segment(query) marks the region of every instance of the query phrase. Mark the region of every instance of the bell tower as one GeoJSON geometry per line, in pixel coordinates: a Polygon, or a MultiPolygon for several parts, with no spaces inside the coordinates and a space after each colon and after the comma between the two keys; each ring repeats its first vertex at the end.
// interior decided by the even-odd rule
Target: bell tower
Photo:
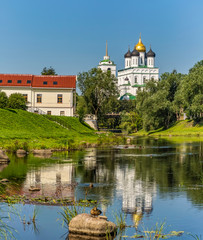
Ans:
{"type": "Polygon", "coordinates": [[[116,75],[116,64],[114,64],[114,62],[110,60],[110,57],[108,55],[108,45],[106,40],[106,54],[103,58],[103,60],[99,62],[98,69],[99,67],[102,71],[106,72],[107,71],[111,71],[111,72],[115,77],[116,75]]]}

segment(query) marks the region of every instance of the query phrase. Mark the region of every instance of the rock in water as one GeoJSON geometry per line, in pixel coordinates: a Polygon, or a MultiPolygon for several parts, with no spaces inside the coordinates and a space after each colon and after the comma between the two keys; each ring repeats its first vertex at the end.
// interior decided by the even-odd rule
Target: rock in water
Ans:
{"type": "Polygon", "coordinates": [[[106,234],[112,234],[116,233],[116,225],[112,222],[108,221],[105,219],[100,218],[96,218],[88,214],[84,213],[78,215],[71,220],[69,224],[69,233],[72,234],[86,235],[93,236],[106,236],[106,234]]]}
{"type": "Polygon", "coordinates": [[[0,150],[0,165],[2,163],[6,163],[10,162],[9,158],[8,157],[3,150],[0,150]]]}
{"type": "Polygon", "coordinates": [[[105,240],[109,239],[110,240],[115,239],[112,237],[111,239],[108,235],[108,239],[106,236],[99,236],[101,237],[97,236],[82,235],[74,234],[69,234],[67,238],[65,239],[68,240],[105,240]]]}

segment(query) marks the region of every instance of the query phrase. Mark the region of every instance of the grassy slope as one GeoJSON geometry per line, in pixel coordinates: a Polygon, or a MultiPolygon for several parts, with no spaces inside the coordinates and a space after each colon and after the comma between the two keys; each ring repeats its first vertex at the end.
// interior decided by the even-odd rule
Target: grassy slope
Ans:
{"type": "Polygon", "coordinates": [[[174,125],[169,128],[165,130],[160,129],[158,130],[147,132],[146,133],[143,129],[134,135],[150,135],[155,136],[159,135],[164,136],[171,136],[169,135],[176,136],[184,136],[191,135],[198,136],[196,135],[203,136],[203,119],[200,123],[196,124],[195,125],[194,121],[184,120],[186,121],[177,121],[174,125]]]}
{"type": "Polygon", "coordinates": [[[41,140],[45,146],[51,145],[47,143],[52,141],[53,144],[53,139],[57,139],[57,146],[60,145],[59,140],[64,139],[74,139],[74,141],[79,142],[83,140],[92,142],[96,137],[95,132],[91,129],[81,124],[77,118],[67,117],[63,117],[67,124],[68,128],[65,128],[41,115],[39,115],[32,113],[20,110],[8,110],[0,109],[0,144],[13,140],[27,141],[35,139],[38,139],[38,144],[41,140]]]}

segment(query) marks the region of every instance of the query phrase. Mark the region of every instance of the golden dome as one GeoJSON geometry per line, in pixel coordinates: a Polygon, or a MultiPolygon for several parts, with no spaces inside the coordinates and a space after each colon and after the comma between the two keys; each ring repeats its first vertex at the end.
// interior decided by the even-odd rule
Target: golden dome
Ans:
{"type": "Polygon", "coordinates": [[[138,44],[136,45],[135,45],[134,49],[135,49],[139,52],[146,52],[146,48],[144,44],[142,43],[141,39],[141,35],[140,35],[138,44]]]}

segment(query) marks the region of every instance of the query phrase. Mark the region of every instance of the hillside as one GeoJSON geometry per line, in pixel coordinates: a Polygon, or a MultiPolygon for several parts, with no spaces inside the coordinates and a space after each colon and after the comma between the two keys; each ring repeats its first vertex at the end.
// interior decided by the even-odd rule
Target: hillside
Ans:
{"type": "Polygon", "coordinates": [[[32,147],[39,146],[46,148],[55,146],[56,147],[69,144],[66,141],[79,142],[84,140],[87,141],[95,141],[96,137],[95,131],[91,129],[85,125],[81,124],[77,118],[71,117],[54,117],[54,119],[49,119],[45,116],[36,114],[21,110],[0,109],[0,143],[2,147],[9,145],[15,141],[23,143],[28,142],[32,147]],[[56,120],[60,122],[62,118],[66,124],[65,128],[55,121],[56,120]]]}
{"type": "Polygon", "coordinates": [[[159,135],[164,136],[190,136],[188,135],[197,136],[203,136],[203,120],[198,123],[193,122],[195,121],[189,120],[186,120],[182,121],[177,121],[174,125],[169,128],[165,130],[160,129],[152,131],[146,132],[142,130],[135,134],[133,135],[146,135],[155,136],[159,135]]]}

